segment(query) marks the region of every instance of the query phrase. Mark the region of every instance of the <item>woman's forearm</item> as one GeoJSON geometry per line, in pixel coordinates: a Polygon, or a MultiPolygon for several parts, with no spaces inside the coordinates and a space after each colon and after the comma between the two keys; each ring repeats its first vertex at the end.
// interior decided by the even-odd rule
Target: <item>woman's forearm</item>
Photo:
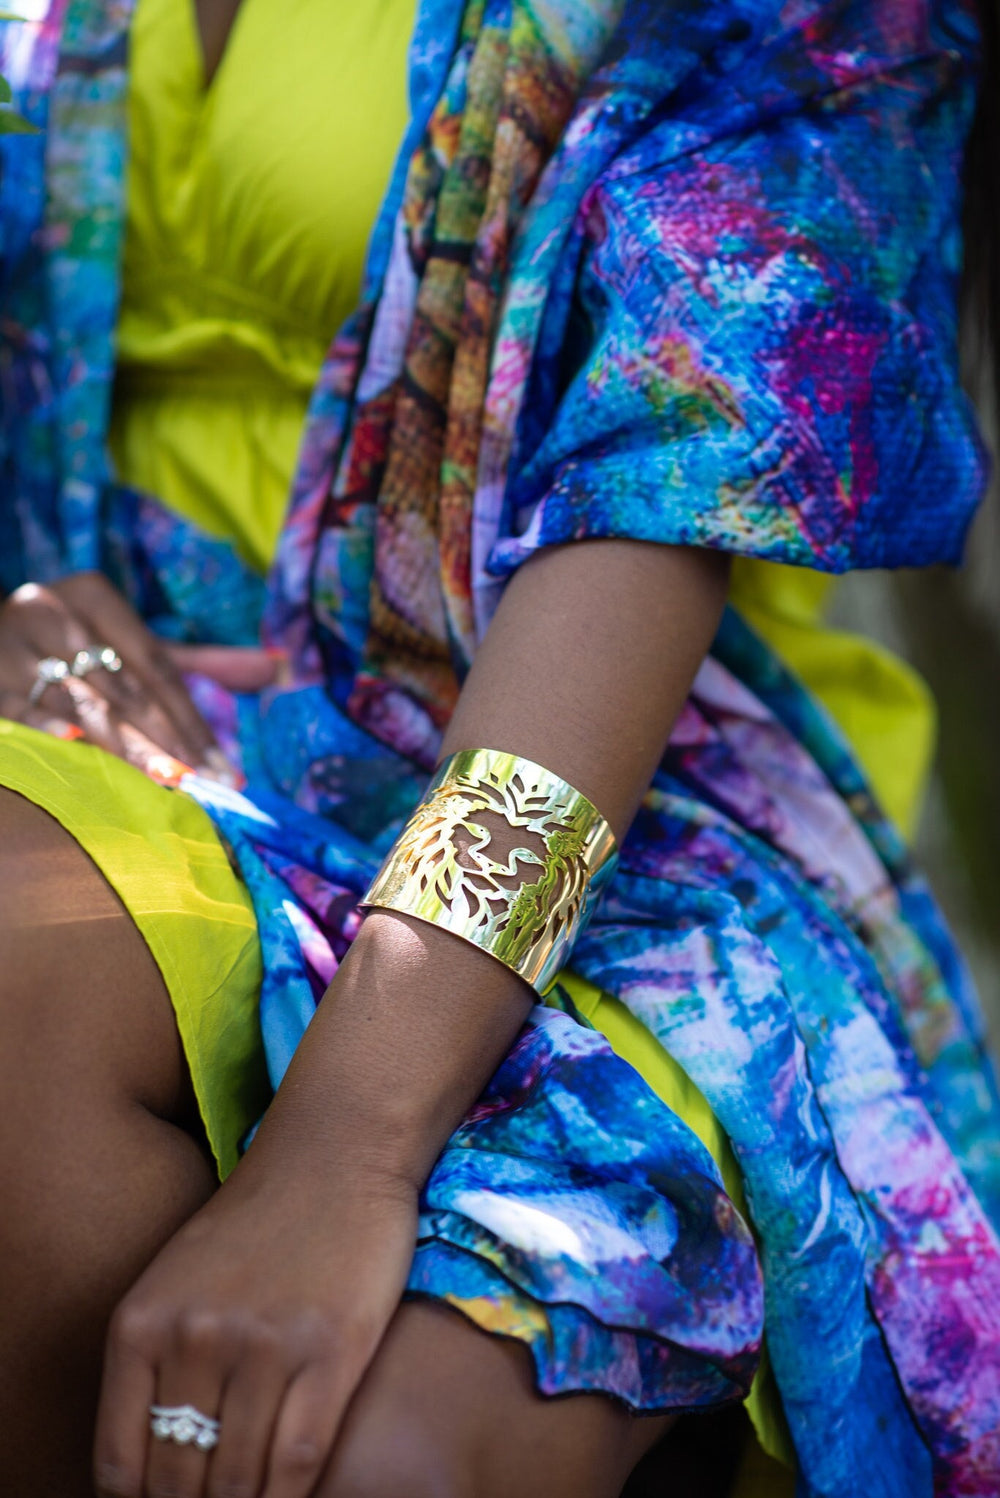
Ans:
{"type": "Polygon", "coordinates": [[[545,766],[587,796],[606,817],[619,840],[623,837],[661,758],[672,727],[716,631],[726,595],[729,562],[722,554],[625,540],[580,542],[542,552],[511,580],[465,684],[445,738],[442,755],[479,746],[511,751],[545,766]]]}
{"type": "MultiPolygon", "coordinates": [[[[473,747],[505,750],[540,763],[589,797],[622,839],[662,755],[669,733],[717,627],[726,594],[727,561],[714,553],[608,539],[551,550],[522,568],[508,587],[463,690],[443,745],[442,756],[473,747]]],[[[446,1139],[506,1052],[536,997],[529,987],[493,957],[436,927],[377,909],[370,914],[298,1050],[253,1152],[259,1162],[293,1144],[302,1159],[346,1151],[360,1163],[424,1179],[446,1139]]]]}

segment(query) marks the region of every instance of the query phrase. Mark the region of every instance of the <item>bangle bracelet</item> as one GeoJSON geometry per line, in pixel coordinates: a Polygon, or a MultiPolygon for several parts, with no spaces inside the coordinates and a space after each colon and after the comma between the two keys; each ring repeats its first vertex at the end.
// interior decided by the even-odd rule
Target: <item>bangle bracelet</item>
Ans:
{"type": "Polygon", "coordinates": [[[385,908],[433,923],[481,947],[542,993],[558,974],[617,863],[617,845],[608,823],[587,798],[541,766],[512,754],[474,749],[455,754],[440,767],[422,800],[402,831],[362,902],[363,908],[385,908]],[[514,837],[495,824],[501,818],[514,837]]]}

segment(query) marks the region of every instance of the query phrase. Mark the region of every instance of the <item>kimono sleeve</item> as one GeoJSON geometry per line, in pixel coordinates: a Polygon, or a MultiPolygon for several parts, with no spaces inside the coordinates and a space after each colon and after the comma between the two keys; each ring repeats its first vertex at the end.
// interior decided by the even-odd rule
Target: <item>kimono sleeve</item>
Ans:
{"type": "Polygon", "coordinates": [[[588,329],[584,356],[566,376],[546,429],[517,457],[509,482],[509,533],[493,547],[488,571],[503,576],[539,547],[587,537],[619,536],[717,549],[830,571],[956,561],[984,484],[985,459],[957,369],[957,285],[961,262],[960,170],[974,94],[969,68],[958,52],[917,56],[790,106],[788,99],[690,149],[674,144],[692,134],[667,117],[596,182],[584,202],[576,312],[588,329]]]}

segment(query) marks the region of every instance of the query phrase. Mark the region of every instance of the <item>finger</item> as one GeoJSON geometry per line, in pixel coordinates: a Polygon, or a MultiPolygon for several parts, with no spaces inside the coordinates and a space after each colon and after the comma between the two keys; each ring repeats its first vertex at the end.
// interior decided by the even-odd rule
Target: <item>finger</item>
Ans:
{"type": "Polygon", "coordinates": [[[169,754],[150,741],[138,730],[128,723],[121,723],[119,727],[123,748],[123,757],[150,779],[162,785],[176,788],[192,768],[169,754]]]}
{"type": "Polygon", "coordinates": [[[72,701],[59,693],[57,687],[46,686],[45,691],[37,693],[35,702],[30,701],[31,687],[24,684],[30,680],[30,671],[34,657],[25,650],[23,661],[19,660],[19,645],[2,641],[0,647],[2,666],[0,673],[0,716],[60,737],[83,737],[83,732],[75,720],[72,701]]]}
{"type": "Polygon", "coordinates": [[[168,717],[178,737],[178,756],[196,766],[210,765],[220,752],[213,733],[194,705],[180,671],[163,643],[149,634],[132,657],[133,669],[156,704],[168,717]]]}
{"type": "Polygon", "coordinates": [[[60,739],[87,741],[123,759],[160,784],[176,787],[192,767],[172,756],[133,726],[123,721],[110,704],[86,682],[71,679],[66,683],[55,683],[32,705],[22,691],[0,691],[0,718],[8,718],[60,739]],[[79,722],[81,713],[87,727],[79,722]]]}
{"type": "Polygon", "coordinates": [[[264,1483],[268,1456],[278,1411],[282,1403],[288,1383],[287,1369],[273,1344],[259,1340],[246,1348],[224,1390],[219,1415],[220,1425],[219,1444],[211,1459],[208,1481],[208,1498],[229,1498],[234,1493],[259,1493],[264,1483]]]}
{"type": "MultiPolygon", "coordinates": [[[[20,717],[19,721],[48,735],[68,741],[86,741],[86,735],[83,729],[75,722],[65,718],[29,708],[20,717]]],[[[6,716],[0,710],[0,716],[6,716]]]]}
{"type": "Polygon", "coordinates": [[[46,684],[39,679],[39,661],[49,658],[65,663],[67,669],[94,641],[88,627],[60,595],[45,589],[29,588],[15,594],[14,629],[5,632],[3,678],[11,689],[17,681],[24,695],[23,705],[12,714],[20,720],[39,726],[37,712],[78,724],[94,744],[128,759],[119,729],[122,720],[131,719],[150,742],[159,745],[161,752],[176,756],[183,752],[177,733],[165,715],[149,703],[143,686],[125,665],[117,674],[100,669],[78,678],[68,673],[60,680],[46,684]]]}
{"type": "MultiPolygon", "coordinates": [[[[100,668],[81,677],[71,675],[54,685],[39,702],[43,707],[55,692],[61,694],[63,714],[79,724],[91,742],[127,761],[162,783],[173,784],[197,763],[188,752],[168,717],[148,696],[145,685],[125,664],[116,674],[100,668]]],[[[80,635],[79,620],[74,620],[67,626],[67,648],[75,645],[80,635]]]]}
{"type": "Polygon", "coordinates": [[[122,661],[121,669],[113,672],[99,666],[81,678],[93,692],[109,703],[118,719],[131,724],[167,754],[190,765],[199,764],[204,756],[206,744],[212,745],[211,735],[204,725],[197,741],[180,731],[174,718],[163,702],[163,683],[154,679],[144,668],[138,652],[146,646],[132,647],[130,655],[128,645],[113,638],[96,640],[96,627],[87,625],[84,630],[90,645],[110,644],[122,661]]]}
{"type": "MultiPolygon", "coordinates": [[[[42,702],[50,702],[55,692],[59,694],[59,714],[78,724],[90,742],[121,758],[127,758],[126,745],[121,732],[122,720],[109,701],[87,681],[69,677],[46,694],[42,702]]],[[[52,711],[57,711],[53,702],[52,711]]]]}
{"type": "Polygon", "coordinates": [[[199,674],[208,677],[233,693],[249,693],[258,692],[271,685],[283,683],[287,675],[288,657],[286,652],[265,647],[228,647],[213,645],[188,645],[170,644],[165,647],[174,664],[182,673],[199,674]]]}
{"type": "Polygon", "coordinates": [[[149,741],[174,758],[191,765],[197,764],[204,751],[179,732],[174,720],[152,693],[147,682],[132,665],[113,675],[100,668],[84,678],[94,692],[104,697],[111,705],[118,719],[136,729],[149,741]]]}
{"type": "Polygon", "coordinates": [[[132,765],[157,782],[175,787],[192,767],[169,752],[121,715],[102,693],[87,680],[71,678],[59,684],[59,689],[71,706],[72,718],[88,741],[132,765]]]}
{"type": "MultiPolygon", "coordinates": [[[[123,663],[115,672],[100,666],[78,675],[72,673],[55,686],[64,697],[63,707],[71,706],[71,717],[87,725],[88,734],[100,745],[127,758],[123,751],[121,733],[122,726],[129,723],[149,742],[156,745],[162,753],[187,760],[187,752],[172,722],[162,709],[150,699],[145,687],[133,671],[123,663]]],[[[69,644],[77,637],[78,631],[73,629],[69,644]]],[[[75,656],[69,656],[72,665],[75,656]]]]}
{"type": "MultiPolygon", "coordinates": [[[[0,644],[0,661],[4,669],[0,670],[0,717],[19,722],[49,735],[67,740],[80,740],[85,738],[84,732],[72,715],[72,703],[68,701],[63,704],[65,710],[61,713],[48,710],[42,703],[40,694],[37,702],[33,704],[20,686],[11,690],[5,683],[12,680],[16,682],[26,674],[16,663],[21,643],[2,640],[0,644]]],[[[27,659],[33,659],[29,652],[25,652],[27,659]]]]}
{"type": "Polygon", "coordinates": [[[137,1319],[133,1312],[124,1309],[113,1318],[107,1339],[94,1447],[94,1480],[98,1498],[141,1498],[149,1431],[149,1410],[155,1391],[156,1331],[147,1321],[137,1319]]]}
{"type": "MultiPolygon", "coordinates": [[[[204,775],[233,785],[240,783],[241,776],[226,759],[192,701],[179,670],[164,647],[106,578],[98,574],[79,574],[61,581],[49,596],[72,617],[75,627],[70,641],[73,651],[109,644],[125,663],[118,673],[96,670],[87,677],[94,689],[114,706],[121,721],[129,722],[171,759],[197,769],[204,775]]],[[[170,785],[177,778],[160,772],[153,777],[170,785]]]]}
{"type": "Polygon", "coordinates": [[[5,602],[0,629],[0,692],[3,696],[5,714],[23,721],[24,709],[39,707],[44,710],[58,703],[62,712],[70,706],[60,696],[60,683],[43,675],[40,667],[50,659],[68,676],[71,632],[71,617],[61,601],[47,590],[32,585],[18,590],[5,602]]]}
{"type": "MultiPolygon", "coordinates": [[[[226,1377],[235,1356],[218,1316],[211,1312],[188,1311],[177,1318],[168,1349],[161,1362],[157,1378],[155,1407],[180,1412],[190,1408],[207,1421],[217,1421],[226,1377]]],[[[199,1446],[196,1420],[184,1431],[175,1423],[176,1438],[157,1439],[155,1424],[147,1449],[145,1498],[203,1498],[207,1490],[210,1450],[199,1446]]]]}
{"type": "Polygon", "coordinates": [[[262,1498],[308,1498],[330,1459],[336,1434],[354,1386],[333,1362],[310,1363],[290,1384],[277,1420],[271,1445],[267,1479],[262,1498]]]}
{"type": "Polygon", "coordinates": [[[135,725],[176,757],[193,765],[205,764],[206,751],[215,745],[214,737],[191,701],[179,670],[164,647],[121,595],[100,575],[88,574],[66,580],[60,587],[60,594],[68,600],[91,634],[86,644],[109,644],[116,650],[143,688],[143,696],[151,709],[163,714],[171,729],[167,734],[148,717],[135,725]]]}

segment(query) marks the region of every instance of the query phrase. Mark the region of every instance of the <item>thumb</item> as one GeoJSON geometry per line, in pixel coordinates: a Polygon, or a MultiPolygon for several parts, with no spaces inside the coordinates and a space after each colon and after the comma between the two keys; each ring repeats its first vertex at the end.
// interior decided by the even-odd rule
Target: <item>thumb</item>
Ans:
{"type": "Polygon", "coordinates": [[[288,657],[284,651],[262,647],[236,647],[213,645],[170,644],[166,647],[171,658],[181,673],[204,675],[228,690],[238,693],[251,693],[284,681],[288,672],[288,657]]]}

